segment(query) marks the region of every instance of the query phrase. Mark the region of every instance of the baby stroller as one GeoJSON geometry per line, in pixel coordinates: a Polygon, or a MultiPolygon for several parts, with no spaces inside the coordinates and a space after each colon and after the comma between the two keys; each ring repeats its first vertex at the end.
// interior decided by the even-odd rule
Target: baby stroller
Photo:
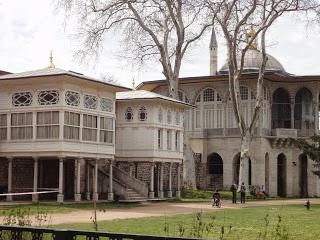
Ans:
{"type": "Polygon", "coordinates": [[[220,195],[217,191],[213,194],[212,201],[212,207],[216,207],[219,208],[221,207],[221,200],[220,195]]]}

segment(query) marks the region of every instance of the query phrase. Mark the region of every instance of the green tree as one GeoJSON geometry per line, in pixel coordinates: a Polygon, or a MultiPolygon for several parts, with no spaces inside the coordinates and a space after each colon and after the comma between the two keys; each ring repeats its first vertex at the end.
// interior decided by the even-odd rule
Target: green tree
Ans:
{"type": "Polygon", "coordinates": [[[304,154],[314,161],[314,164],[315,170],[312,172],[320,178],[320,136],[318,135],[314,135],[316,136],[312,136],[309,140],[303,139],[296,140],[296,142],[298,146],[304,154]]]}

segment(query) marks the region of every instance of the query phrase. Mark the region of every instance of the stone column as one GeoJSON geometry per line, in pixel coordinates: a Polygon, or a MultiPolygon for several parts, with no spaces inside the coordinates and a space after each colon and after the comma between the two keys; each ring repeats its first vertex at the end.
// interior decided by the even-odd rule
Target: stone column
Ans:
{"type": "Polygon", "coordinates": [[[110,160],[109,169],[109,184],[108,195],[108,199],[109,201],[113,201],[114,197],[113,192],[113,164],[112,160],[110,160]]]}
{"type": "Polygon", "coordinates": [[[95,159],[94,173],[93,176],[94,176],[93,183],[93,197],[92,197],[94,201],[98,201],[99,196],[98,193],[98,159],[95,159]]]}
{"type": "Polygon", "coordinates": [[[178,164],[177,171],[177,185],[176,198],[181,198],[181,189],[180,191],[181,187],[181,178],[180,180],[181,176],[181,172],[180,174],[181,170],[181,164],[178,164]]]}
{"type": "MultiPolygon", "coordinates": [[[[8,192],[9,194],[12,193],[12,162],[13,158],[11,157],[9,157],[8,160],[8,192]]],[[[8,201],[12,201],[12,197],[11,195],[7,195],[6,200],[8,201]]]]}
{"type": "Polygon", "coordinates": [[[169,168],[169,185],[167,195],[168,198],[172,198],[172,163],[170,163],[169,168]]]}
{"type": "Polygon", "coordinates": [[[163,163],[160,163],[160,177],[159,181],[160,180],[159,188],[159,192],[158,196],[159,195],[158,197],[160,198],[164,198],[163,185],[163,170],[164,166],[163,163]]]}
{"type": "Polygon", "coordinates": [[[81,200],[81,159],[77,159],[75,162],[76,166],[76,191],[74,197],[75,202],[80,202],[81,200]]]}
{"type": "Polygon", "coordinates": [[[64,171],[64,165],[63,167],[64,162],[64,158],[60,157],[59,160],[59,188],[58,192],[59,190],[57,197],[57,202],[59,203],[63,203],[64,199],[63,188],[63,183],[64,175],[63,177],[64,171]]]}
{"type": "Polygon", "coordinates": [[[293,97],[290,102],[291,104],[290,103],[291,109],[291,129],[294,129],[294,112],[295,100],[293,97]]]}
{"type": "MultiPolygon", "coordinates": [[[[38,163],[39,165],[38,157],[36,157],[32,158],[34,159],[34,167],[33,184],[33,192],[37,192],[38,190],[38,163]]],[[[39,198],[39,195],[37,194],[33,194],[32,197],[32,202],[38,202],[39,198]]]]}
{"type": "Polygon", "coordinates": [[[91,193],[90,192],[90,167],[88,163],[86,163],[86,200],[90,200],[91,199],[90,197],[91,193]]]}
{"type": "Polygon", "coordinates": [[[151,164],[150,173],[150,184],[149,189],[150,187],[149,192],[149,198],[152,199],[154,198],[154,163],[151,164]]]}

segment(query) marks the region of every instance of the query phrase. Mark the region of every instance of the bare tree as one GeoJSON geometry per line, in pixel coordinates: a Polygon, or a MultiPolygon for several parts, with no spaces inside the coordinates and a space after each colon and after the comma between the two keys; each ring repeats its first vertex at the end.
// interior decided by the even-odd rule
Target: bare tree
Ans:
{"type": "Polygon", "coordinates": [[[317,10],[319,6],[318,1],[308,0],[214,0],[208,0],[206,1],[214,16],[215,22],[215,26],[220,29],[226,42],[228,53],[229,81],[229,92],[234,114],[240,130],[241,136],[241,148],[239,178],[239,183],[244,182],[248,190],[248,182],[249,154],[250,146],[257,121],[258,121],[263,98],[263,85],[264,77],[268,56],[266,53],[266,34],[273,24],[285,14],[290,12],[299,13],[317,10]],[[257,75],[256,94],[256,100],[253,116],[249,123],[245,122],[244,114],[241,110],[240,83],[242,77],[246,55],[249,49],[256,49],[259,40],[262,57],[262,61],[257,75]]]}
{"type": "Polygon", "coordinates": [[[97,53],[101,48],[104,39],[107,34],[111,35],[114,29],[120,34],[128,55],[133,56],[135,60],[144,61],[152,59],[156,59],[160,61],[162,68],[162,72],[167,80],[170,97],[178,98],[178,82],[182,60],[188,50],[195,42],[201,38],[209,27],[213,25],[212,18],[207,15],[212,13],[206,7],[205,1],[201,0],[57,0],[59,4],[59,8],[65,9],[68,14],[72,16],[78,16],[80,29],[80,33],[83,38],[82,50],[78,51],[82,56],[91,53],[97,53]]]}

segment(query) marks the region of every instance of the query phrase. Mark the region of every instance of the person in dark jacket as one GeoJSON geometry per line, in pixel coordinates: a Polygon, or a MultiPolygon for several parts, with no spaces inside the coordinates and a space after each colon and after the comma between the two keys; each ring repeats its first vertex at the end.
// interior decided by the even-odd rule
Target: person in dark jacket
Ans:
{"type": "Polygon", "coordinates": [[[232,203],[235,204],[237,203],[237,188],[236,184],[232,184],[230,188],[230,190],[232,193],[232,203]]]}
{"type": "Polygon", "coordinates": [[[244,205],[245,201],[246,189],[244,182],[242,182],[240,189],[240,199],[241,203],[243,203],[244,205]]]}

